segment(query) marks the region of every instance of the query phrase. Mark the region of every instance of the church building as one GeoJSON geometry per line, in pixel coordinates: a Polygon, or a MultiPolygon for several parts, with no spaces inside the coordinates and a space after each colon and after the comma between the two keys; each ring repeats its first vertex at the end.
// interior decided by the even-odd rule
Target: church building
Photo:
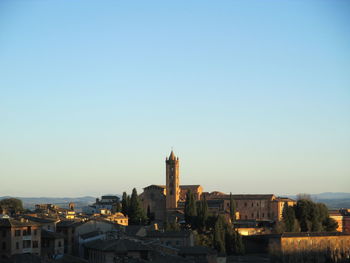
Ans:
{"type": "Polygon", "coordinates": [[[182,213],[183,208],[186,197],[186,193],[190,190],[195,196],[196,200],[200,200],[201,195],[203,190],[200,185],[180,185],[180,177],[179,164],[180,162],[178,156],[177,158],[172,150],[170,156],[166,158],[165,162],[166,164],[166,185],[150,185],[144,188],[144,192],[140,195],[145,211],[150,211],[154,216],[154,220],[164,220],[169,213],[182,213]]]}

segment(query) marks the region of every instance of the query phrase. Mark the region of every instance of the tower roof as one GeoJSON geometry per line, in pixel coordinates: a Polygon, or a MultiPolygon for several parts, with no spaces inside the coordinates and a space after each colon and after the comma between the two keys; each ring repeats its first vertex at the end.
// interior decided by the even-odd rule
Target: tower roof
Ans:
{"type": "Polygon", "coordinates": [[[169,157],[169,160],[176,160],[176,157],[173,151],[174,150],[172,150],[169,157]]]}

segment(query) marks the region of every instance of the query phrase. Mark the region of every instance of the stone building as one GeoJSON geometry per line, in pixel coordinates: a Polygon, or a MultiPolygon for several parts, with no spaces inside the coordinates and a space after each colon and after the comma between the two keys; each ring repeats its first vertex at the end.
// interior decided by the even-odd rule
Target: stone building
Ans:
{"type": "Polygon", "coordinates": [[[337,231],[341,232],[348,233],[350,234],[350,209],[342,209],[338,210],[330,210],[329,213],[330,218],[334,219],[338,224],[338,226],[337,231]]]}
{"type": "Polygon", "coordinates": [[[42,229],[41,236],[41,254],[42,258],[49,259],[54,259],[58,257],[63,256],[64,252],[64,238],[63,234],[58,233],[42,229]]]}
{"type": "Polygon", "coordinates": [[[296,204],[296,201],[289,198],[281,197],[277,197],[272,194],[236,194],[230,195],[215,191],[211,193],[206,192],[202,194],[202,198],[206,198],[208,205],[210,211],[219,214],[229,213],[230,207],[230,200],[231,196],[235,202],[236,210],[237,211],[236,216],[236,220],[253,220],[276,221],[280,221],[282,218],[282,213],[284,205],[292,206],[296,204]]]}
{"type": "Polygon", "coordinates": [[[164,220],[169,214],[178,212],[176,210],[182,210],[185,199],[186,193],[190,191],[195,194],[196,200],[200,200],[201,195],[203,190],[200,185],[180,185],[180,172],[179,167],[180,162],[178,156],[177,158],[172,150],[170,156],[165,160],[166,166],[166,185],[150,185],[144,188],[144,192],[140,195],[145,211],[149,210],[154,216],[155,220],[164,220]]]}
{"type": "Polygon", "coordinates": [[[97,214],[106,214],[115,213],[118,209],[119,204],[120,206],[120,201],[119,197],[111,195],[102,196],[101,199],[97,198],[95,203],[91,205],[84,207],[83,208],[83,213],[88,215],[97,214]]]}
{"type": "Polygon", "coordinates": [[[40,225],[25,219],[17,220],[10,218],[0,218],[0,261],[3,259],[9,258],[13,255],[27,253],[37,255],[39,256],[41,252],[41,232],[40,225]]]}

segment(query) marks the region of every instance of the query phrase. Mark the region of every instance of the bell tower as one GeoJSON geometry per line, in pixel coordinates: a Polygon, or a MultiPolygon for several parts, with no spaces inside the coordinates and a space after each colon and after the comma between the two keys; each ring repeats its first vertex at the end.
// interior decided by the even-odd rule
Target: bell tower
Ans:
{"type": "Polygon", "coordinates": [[[169,158],[166,158],[166,209],[173,209],[177,208],[177,204],[179,199],[180,192],[179,179],[179,158],[175,156],[175,155],[172,150],[169,158]]]}

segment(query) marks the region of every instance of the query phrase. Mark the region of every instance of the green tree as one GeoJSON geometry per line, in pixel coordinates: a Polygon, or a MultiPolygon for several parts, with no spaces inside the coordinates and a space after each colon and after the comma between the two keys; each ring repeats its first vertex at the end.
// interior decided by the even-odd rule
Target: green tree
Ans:
{"type": "Polygon", "coordinates": [[[223,253],[226,251],[225,244],[225,233],[226,235],[225,228],[225,223],[224,219],[220,214],[217,218],[214,229],[213,239],[213,243],[214,247],[218,252],[223,253]]]}
{"type": "Polygon", "coordinates": [[[144,224],[146,221],[146,216],[141,204],[141,202],[137,193],[137,192],[136,188],[133,188],[132,193],[130,200],[129,213],[129,220],[130,224],[136,225],[139,224],[144,224]]]}
{"type": "Polygon", "coordinates": [[[298,199],[295,209],[295,214],[297,219],[298,219],[300,226],[302,232],[306,232],[311,231],[312,225],[312,221],[313,217],[312,213],[314,212],[313,206],[313,202],[310,200],[304,199],[300,199],[299,201],[298,199]]]}
{"type": "Polygon", "coordinates": [[[236,219],[236,207],[235,202],[233,198],[232,193],[230,193],[230,216],[231,222],[234,222],[236,219]]]}
{"type": "Polygon", "coordinates": [[[194,225],[196,220],[197,214],[197,209],[196,202],[194,196],[190,190],[186,193],[186,198],[184,210],[184,215],[186,223],[192,226],[193,225],[194,225]]]}
{"type": "Polygon", "coordinates": [[[245,248],[243,243],[242,236],[236,231],[234,231],[234,241],[235,239],[234,246],[234,254],[239,255],[243,255],[245,252],[245,248]]]}
{"type": "Polygon", "coordinates": [[[282,220],[284,224],[284,231],[289,232],[295,232],[296,228],[296,220],[294,208],[288,205],[288,203],[285,203],[283,208],[282,215],[282,220]]]}
{"type": "Polygon", "coordinates": [[[308,199],[302,199],[297,201],[295,208],[295,214],[300,226],[301,231],[304,232],[334,231],[337,227],[337,222],[336,222],[330,218],[328,213],[328,209],[325,204],[319,203],[315,203],[308,199]]]}
{"type": "Polygon", "coordinates": [[[25,211],[24,210],[23,208],[23,204],[21,200],[20,199],[12,198],[5,198],[7,199],[0,200],[0,209],[7,212],[7,213],[14,214],[25,211]]]}
{"type": "Polygon", "coordinates": [[[205,197],[199,202],[198,201],[198,205],[199,203],[197,211],[198,213],[198,218],[197,220],[198,226],[202,231],[205,229],[208,218],[208,205],[205,197]]]}
{"type": "Polygon", "coordinates": [[[336,222],[333,218],[327,217],[323,223],[324,231],[333,232],[331,231],[336,231],[338,227],[338,222],[336,222]]]}
{"type": "Polygon", "coordinates": [[[122,199],[122,204],[121,202],[122,207],[121,208],[121,212],[125,215],[129,215],[129,205],[128,198],[129,200],[127,193],[125,192],[123,192],[122,199]]]}

